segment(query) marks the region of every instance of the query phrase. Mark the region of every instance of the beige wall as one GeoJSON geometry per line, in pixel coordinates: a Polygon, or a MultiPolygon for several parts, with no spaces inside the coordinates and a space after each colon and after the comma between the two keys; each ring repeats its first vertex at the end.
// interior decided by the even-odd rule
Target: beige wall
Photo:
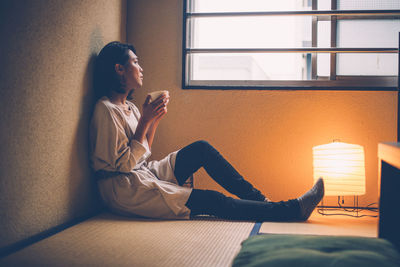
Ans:
{"type": "MultiPolygon", "coordinates": [[[[136,102],[139,106],[143,102],[147,92],[165,89],[170,91],[171,99],[167,116],[160,125],[153,148],[153,158],[159,159],[168,153],[199,139],[208,140],[248,179],[274,200],[293,198],[306,191],[313,184],[312,171],[312,146],[328,143],[335,139],[364,146],[366,157],[367,194],[360,198],[361,206],[377,201],[377,144],[381,141],[396,141],[397,96],[395,92],[310,91],[263,91],[181,90],[181,79],[182,1],[178,0],[155,1],[137,0],[128,2],[127,39],[135,45],[144,71],[144,88],[136,93],[136,102]]],[[[195,176],[195,185],[199,188],[220,189],[207,176],[203,170],[195,176]]],[[[335,198],[325,199],[326,204],[334,204],[335,198]]],[[[344,204],[353,205],[351,196],[344,204]]]]}
{"type": "Polygon", "coordinates": [[[92,104],[91,77],[94,55],[98,53],[102,46],[111,40],[126,40],[126,0],[49,1],[43,0],[28,1],[2,0],[0,4],[0,60],[2,67],[0,74],[0,129],[0,248],[8,246],[61,224],[92,213],[98,209],[98,204],[88,168],[87,151],[87,127],[92,104]]]}

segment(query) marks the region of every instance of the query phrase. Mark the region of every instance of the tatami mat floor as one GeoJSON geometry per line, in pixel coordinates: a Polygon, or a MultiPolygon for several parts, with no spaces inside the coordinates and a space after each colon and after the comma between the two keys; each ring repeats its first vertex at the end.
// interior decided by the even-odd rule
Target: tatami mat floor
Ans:
{"type": "Polygon", "coordinates": [[[193,220],[171,221],[143,220],[119,217],[109,214],[102,214],[74,226],[0,260],[0,266],[144,266],[192,266],[230,266],[233,259],[240,249],[241,242],[248,237],[254,225],[250,222],[233,222],[218,220],[193,220]]]}
{"type": "MultiPolygon", "coordinates": [[[[260,228],[259,233],[266,234],[298,234],[321,235],[344,236],[354,236],[377,237],[378,231],[378,218],[366,217],[356,218],[342,215],[326,216],[320,215],[315,210],[308,221],[299,223],[295,222],[285,223],[264,222],[260,228]]],[[[370,215],[375,216],[378,214],[373,212],[363,211],[360,215],[370,215]]]]}

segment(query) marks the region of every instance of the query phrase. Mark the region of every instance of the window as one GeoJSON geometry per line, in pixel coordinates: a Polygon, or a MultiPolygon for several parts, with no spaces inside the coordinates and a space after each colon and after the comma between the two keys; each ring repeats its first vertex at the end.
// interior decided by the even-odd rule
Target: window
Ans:
{"type": "Polygon", "coordinates": [[[313,89],[376,90],[396,90],[398,70],[398,54],[400,23],[400,0],[234,0],[184,0],[182,85],[184,89],[313,89]]]}

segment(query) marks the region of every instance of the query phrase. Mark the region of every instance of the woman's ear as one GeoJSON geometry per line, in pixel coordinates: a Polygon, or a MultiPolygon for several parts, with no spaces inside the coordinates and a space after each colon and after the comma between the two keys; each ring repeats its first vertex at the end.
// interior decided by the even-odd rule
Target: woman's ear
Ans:
{"type": "Polygon", "coordinates": [[[118,64],[115,64],[115,70],[118,75],[122,75],[124,72],[124,66],[120,64],[116,63],[118,64]]]}

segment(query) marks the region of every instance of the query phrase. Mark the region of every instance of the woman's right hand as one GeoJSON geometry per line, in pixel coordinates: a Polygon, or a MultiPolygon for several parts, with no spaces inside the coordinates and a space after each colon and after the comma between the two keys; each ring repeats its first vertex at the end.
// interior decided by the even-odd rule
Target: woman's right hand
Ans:
{"type": "Polygon", "coordinates": [[[148,95],[143,105],[143,109],[142,120],[147,123],[150,123],[161,115],[166,112],[167,108],[167,105],[169,101],[169,94],[165,93],[151,103],[150,102],[150,95],[148,95]]]}

